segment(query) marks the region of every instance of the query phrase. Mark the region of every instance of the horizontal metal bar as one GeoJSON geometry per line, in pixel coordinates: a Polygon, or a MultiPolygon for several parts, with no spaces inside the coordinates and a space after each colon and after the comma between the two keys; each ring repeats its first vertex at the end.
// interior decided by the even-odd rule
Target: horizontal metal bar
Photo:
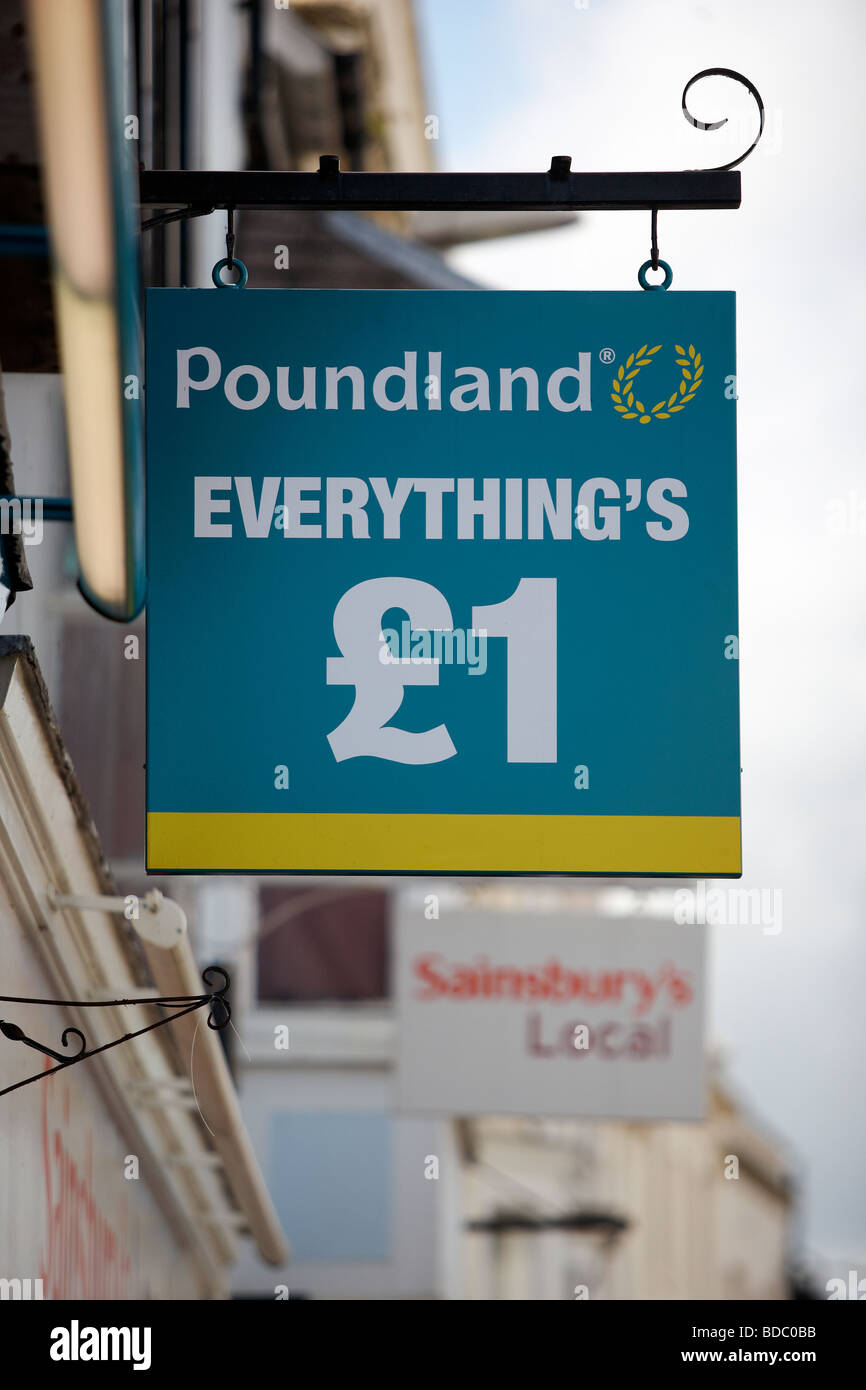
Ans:
{"type": "Polygon", "coordinates": [[[46,228],[41,225],[17,224],[5,224],[0,227],[0,256],[17,258],[34,257],[45,258],[49,253],[49,242],[46,228]]]}
{"type": "Polygon", "coordinates": [[[571,173],[565,160],[555,160],[552,171],[521,173],[463,173],[341,172],[325,159],[319,172],[150,170],[140,172],[140,206],[164,209],[187,207],[198,210],[215,208],[397,210],[613,210],[734,209],[741,205],[741,183],[739,171],[702,171],[614,173],[571,173]]]}

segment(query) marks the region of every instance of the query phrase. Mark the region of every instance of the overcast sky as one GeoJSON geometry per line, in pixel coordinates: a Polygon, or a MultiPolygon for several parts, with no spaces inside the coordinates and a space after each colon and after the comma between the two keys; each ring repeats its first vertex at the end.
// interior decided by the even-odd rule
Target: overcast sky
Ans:
{"type": "MultiPolygon", "coordinates": [[[[727,0],[723,3],[648,0],[420,0],[428,78],[428,110],[440,117],[439,168],[546,169],[553,154],[571,154],[574,170],[696,168],[722,164],[749,146],[757,124],[754,103],[743,88],[714,78],[694,87],[688,104],[702,119],[732,118],[719,133],[696,132],[679,113],[685,80],[702,68],[724,66],[744,72],[760,90],[768,113],[764,142],[743,167],[743,207],[737,212],[660,213],[659,242],[679,289],[734,289],[738,296],[740,585],[744,886],[783,890],[783,931],[774,936],[746,927],[715,928],[710,981],[713,1036],[724,1044],[729,1077],[754,1114],[788,1141],[805,1180],[802,1228],[809,1247],[845,1272],[857,1258],[866,1277],[866,1141],[864,1077],[866,722],[866,480],[863,461],[866,226],[863,71],[866,7],[857,0],[727,0]]],[[[457,268],[489,287],[517,289],[631,289],[649,247],[649,214],[596,213],[567,229],[463,247],[451,254],[457,268]]]]}

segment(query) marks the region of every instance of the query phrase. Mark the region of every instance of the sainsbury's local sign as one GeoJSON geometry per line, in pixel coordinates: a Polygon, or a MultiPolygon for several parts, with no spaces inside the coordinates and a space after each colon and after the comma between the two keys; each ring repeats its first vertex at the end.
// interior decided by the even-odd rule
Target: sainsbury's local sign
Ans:
{"type": "Polygon", "coordinates": [[[659,923],[581,920],[572,916],[454,911],[433,922],[425,919],[422,911],[404,905],[396,921],[397,1083],[400,1106],[409,1111],[451,1114],[531,1114],[663,1120],[698,1119],[704,1114],[704,930],[659,923]]]}
{"type": "Polygon", "coordinates": [[[155,290],[148,294],[148,864],[154,870],[739,874],[739,836],[733,295],[155,290]]]}

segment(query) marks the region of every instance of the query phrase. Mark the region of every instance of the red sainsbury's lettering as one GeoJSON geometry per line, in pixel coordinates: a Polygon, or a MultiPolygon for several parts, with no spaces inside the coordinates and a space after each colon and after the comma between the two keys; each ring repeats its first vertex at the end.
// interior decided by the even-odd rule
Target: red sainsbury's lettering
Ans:
{"type": "Polygon", "coordinates": [[[554,957],[539,965],[511,965],[493,961],[486,955],[478,955],[470,962],[449,961],[441,952],[430,952],[415,957],[412,962],[412,974],[421,986],[414,997],[422,1001],[437,999],[497,1001],[532,1001],[547,1000],[559,1002],[579,1000],[588,1005],[625,1004],[634,1017],[639,1017],[664,1000],[674,1009],[692,1003],[693,991],[690,973],[679,969],[668,960],[657,972],[636,968],[582,970],[570,968],[554,957]]]}

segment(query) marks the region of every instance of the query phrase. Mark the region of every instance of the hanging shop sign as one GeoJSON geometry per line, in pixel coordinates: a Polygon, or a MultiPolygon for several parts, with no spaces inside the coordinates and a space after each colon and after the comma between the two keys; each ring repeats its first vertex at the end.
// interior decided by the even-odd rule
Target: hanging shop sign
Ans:
{"type": "Polygon", "coordinates": [[[396,923],[396,994],[398,1013],[397,1087],[400,1106],[405,1110],[449,1114],[519,1114],[653,1120],[700,1119],[704,1114],[704,929],[646,922],[586,921],[564,916],[456,911],[434,922],[404,907],[396,923]]]}
{"type": "Polygon", "coordinates": [[[237,291],[149,291],[147,332],[148,540],[148,864],[151,871],[592,873],[722,876],[740,873],[736,546],[734,294],[727,293],[538,293],[387,291],[237,291]]]}

